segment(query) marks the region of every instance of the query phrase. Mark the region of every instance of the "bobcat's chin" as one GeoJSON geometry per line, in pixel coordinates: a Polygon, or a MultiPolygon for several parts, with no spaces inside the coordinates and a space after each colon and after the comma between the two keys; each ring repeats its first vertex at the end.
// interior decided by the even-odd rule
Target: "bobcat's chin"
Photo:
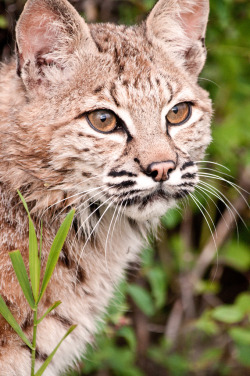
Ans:
{"type": "Polygon", "coordinates": [[[176,206],[176,200],[172,199],[166,200],[160,199],[156,201],[151,203],[150,203],[142,208],[141,205],[136,204],[136,205],[126,208],[125,213],[127,216],[137,221],[144,222],[144,221],[148,221],[162,217],[168,210],[176,206]]]}

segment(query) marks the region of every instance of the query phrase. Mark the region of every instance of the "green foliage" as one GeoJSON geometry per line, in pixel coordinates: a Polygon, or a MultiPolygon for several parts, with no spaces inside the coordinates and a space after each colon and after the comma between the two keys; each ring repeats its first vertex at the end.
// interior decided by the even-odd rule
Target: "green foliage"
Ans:
{"type": "Polygon", "coordinates": [[[30,349],[32,349],[32,345],[26,336],[23,332],[19,325],[12,314],[11,313],[3,299],[0,294],[0,313],[4,318],[11,326],[23,341],[30,349]]]}
{"type": "Polygon", "coordinates": [[[0,16],[0,28],[2,29],[6,29],[8,27],[8,23],[5,17],[1,15],[0,16]]]}
{"type": "MultiPolygon", "coordinates": [[[[66,337],[75,329],[75,325],[71,326],[55,348],[35,374],[36,337],[37,327],[49,313],[62,303],[59,301],[55,302],[44,314],[39,320],[37,317],[38,304],[42,297],[50,280],[59,257],[60,252],[65,241],[73,219],[74,213],[74,209],[69,213],[60,227],[53,242],[49,255],[42,283],[41,291],[39,291],[40,284],[41,264],[41,259],[38,253],[38,243],[35,228],[27,205],[21,193],[18,191],[21,200],[27,212],[29,219],[29,277],[23,260],[23,259],[19,250],[10,252],[10,256],[14,270],[25,297],[30,306],[33,311],[33,339],[32,344],[25,335],[1,296],[0,297],[0,313],[15,331],[23,341],[31,350],[32,359],[31,364],[31,376],[41,376],[44,372],[51,361],[57,350],[66,337]]],[[[41,230],[40,245],[40,256],[42,249],[42,232],[41,230]]]]}

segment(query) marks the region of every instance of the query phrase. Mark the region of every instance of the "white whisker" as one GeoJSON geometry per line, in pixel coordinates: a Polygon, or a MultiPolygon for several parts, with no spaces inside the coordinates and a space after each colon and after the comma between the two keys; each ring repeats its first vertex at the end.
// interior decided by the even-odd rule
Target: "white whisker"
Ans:
{"type": "MultiPolygon", "coordinates": [[[[84,245],[80,253],[78,260],[76,271],[76,275],[77,275],[79,264],[82,257],[83,252],[87,245],[87,244],[96,228],[109,208],[112,204],[112,202],[111,202],[104,211],[103,213],[93,228],[91,232],[86,240],[84,245]]],[[[112,200],[113,196],[112,196],[109,198],[96,209],[95,211],[98,210],[109,201],[112,200]]],[[[95,213],[93,212],[83,223],[82,225],[95,213]]]]}
{"type": "Polygon", "coordinates": [[[216,162],[208,161],[205,160],[201,161],[195,161],[195,164],[202,163],[208,163],[217,165],[229,171],[230,171],[230,169],[223,165],[216,162]]]}
{"type": "Polygon", "coordinates": [[[208,220],[205,215],[200,206],[201,205],[199,201],[190,193],[190,196],[195,203],[197,207],[198,207],[206,222],[210,231],[212,238],[216,249],[217,251],[217,247],[216,242],[214,237],[213,232],[210,225],[208,220]]]}
{"type": "Polygon", "coordinates": [[[250,193],[244,189],[240,187],[236,184],[224,178],[214,174],[206,173],[199,173],[201,174],[196,174],[200,177],[206,177],[212,179],[214,179],[226,182],[226,183],[234,188],[241,196],[249,208],[249,205],[246,199],[240,190],[240,189],[246,193],[250,193]]]}

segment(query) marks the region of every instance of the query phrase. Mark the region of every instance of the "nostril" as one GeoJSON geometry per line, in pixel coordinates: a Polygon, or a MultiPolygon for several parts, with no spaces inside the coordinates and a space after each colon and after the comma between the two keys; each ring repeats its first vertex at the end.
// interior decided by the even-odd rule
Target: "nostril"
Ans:
{"type": "Polygon", "coordinates": [[[173,170],[173,168],[170,168],[167,173],[168,176],[173,170]]]}
{"type": "Polygon", "coordinates": [[[154,162],[149,165],[147,169],[146,174],[152,177],[153,179],[154,180],[158,182],[163,181],[165,181],[169,179],[169,175],[176,167],[176,165],[174,161],[166,161],[162,162],[154,162]]]}
{"type": "Polygon", "coordinates": [[[158,170],[154,170],[148,174],[154,179],[156,178],[158,174],[158,170]]]}

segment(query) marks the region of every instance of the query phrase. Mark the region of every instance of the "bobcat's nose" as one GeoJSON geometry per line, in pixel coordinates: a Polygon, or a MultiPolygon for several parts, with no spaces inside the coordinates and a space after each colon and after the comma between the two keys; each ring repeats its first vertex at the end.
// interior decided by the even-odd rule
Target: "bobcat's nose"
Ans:
{"type": "Polygon", "coordinates": [[[176,165],[174,161],[170,160],[166,161],[160,162],[154,162],[149,165],[147,169],[147,173],[152,177],[154,181],[160,182],[161,181],[165,181],[169,179],[169,175],[176,167],[176,165]]]}

